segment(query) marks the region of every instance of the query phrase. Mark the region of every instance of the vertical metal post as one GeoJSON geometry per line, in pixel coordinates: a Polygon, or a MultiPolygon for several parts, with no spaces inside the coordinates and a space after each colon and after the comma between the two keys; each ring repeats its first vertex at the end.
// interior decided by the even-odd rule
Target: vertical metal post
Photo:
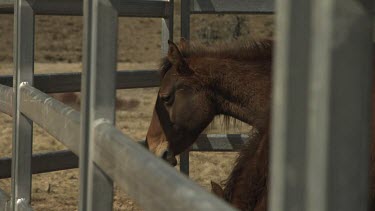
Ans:
{"type": "Polygon", "coordinates": [[[372,60],[372,0],[314,0],[313,6],[312,60],[309,95],[310,99],[308,108],[309,122],[307,143],[308,149],[308,156],[307,211],[317,210],[324,211],[336,210],[345,211],[354,210],[363,211],[367,210],[368,189],[368,168],[370,141],[371,102],[372,60]]]}
{"type": "Polygon", "coordinates": [[[169,10],[168,14],[169,14],[167,18],[162,18],[162,22],[161,39],[161,46],[162,56],[166,56],[168,51],[168,40],[172,40],[173,42],[173,35],[174,17],[174,0],[169,0],[169,6],[168,10],[169,10]]]}
{"type": "MultiPolygon", "coordinates": [[[[173,29],[174,23],[173,25],[174,13],[174,0],[170,0],[169,5],[169,15],[168,19],[164,18],[162,20],[162,55],[164,56],[167,54],[168,50],[168,39],[173,41],[173,29]]],[[[180,158],[180,171],[186,174],[187,175],[189,175],[189,152],[188,150],[181,153],[180,158]]]]}
{"type": "Polygon", "coordinates": [[[183,37],[188,40],[190,40],[190,13],[191,5],[190,0],[181,0],[181,37],[183,37]]]}
{"type": "Polygon", "coordinates": [[[12,210],[21,210],[20,204],[27,203],[29,204],[31,200],[31,164],[32,146],[33,126],[32,121],[22,114],[19,107],[20,103],[20,98],[19,89],[22,83],[28,83],[33,86],[34,62],[34,12],[27,0],[15,0],[14,15],[14,65],[13,84],[14,98],[13,131],[12,158],[12,210]],[[19,201],[23,203],[18,203],[19,201]]]}
{"type": "Polygon", "coordinates": [[[304,210],[305,200],[305,165],[306,159],[305,150],[307,127],[307,117],[306,113],[307,107],[307,94],[308,68],[310,60],[310,9],[310,1],[290,0],[276,0],[277,9],[276,18],[276,57],[274,62],[272,127],[271,162],[271,179],[270,210],[275,211],[283,210],[292,211],[304,210]]]}
{"type": "MultiPolygon", "coordinates": [[[[181,0],[181,26],[180,24],[181,30],[181,37],[182,37],[188,40],[190,39],[190,0],[181,0]]],[[[189,175],[189,150],[186,150],[180,154],[180,171],[187,175],[189,175]]]]}
{"type": "Polygon", "coordinates": [[[189,159],[189,149],[185,151],[180,154],[180,172],[185,173],[183,174],[189,175],[189,170],[190,166],[189,159]]]}
{"type": "Polygon", "coordinates": [[[80,165],[81,180],[80,183],[80,201],[79,210],[83,211],[90,210],[97,210],[99,211],[112,210],[113,198],[113,181],[92,161],[95,155],[94,146],[94,133],[95,121],[108,121],[113,124],[115,123],[115,103],[116,91],[115,87],[117,64],[117,49],[118,17],[115,2],[108,0],[84,0],[84,67],[82,81],[82,91],[83,101],[81,109],[81,117],[82,121],[81,128],[80,165]]]}

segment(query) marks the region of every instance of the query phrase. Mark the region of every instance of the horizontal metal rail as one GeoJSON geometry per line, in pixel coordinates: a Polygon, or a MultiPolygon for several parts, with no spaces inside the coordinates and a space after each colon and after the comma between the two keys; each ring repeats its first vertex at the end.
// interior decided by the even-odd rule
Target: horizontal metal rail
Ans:
{"type": "MultiPolygon", "coordinates": [[[[118,1],[116,7],[119,13],[119,16],[126,17],[148,17],[163,18],[168,17],[169,3],[168,1],[142,0],[128,0],[124,1],[118,1]]],[[[30,4],[33,9],[35,14],[40,15],[67,15],[78,16],[82,15],[83,11],[83,0],[66,0],[62,1],[54,0],[29,0],[30,4]]],[[[13,8],[14,0],[0,0],[0,14],[8,14],[13,13],[13,8]]]]}
{"type": "Polygon", "coordinates": [[[268,14],[274,12],[274,0],[191,0],[191,13],[202,13],[206,14],[213,13],[224,13],[228,14],[232,13],[261,14],[268,14]]]}
{"type": "MultiPolygon", "coordinates": [[[[203,190],[197,185],[180,174],[162,160],[156,158],[141,146],[124,135],[120,131],[110,124],[103,123],[97,126],[95,144],[96,155],[101,155],[94,158],[94,160],[100,168],[106,172],[123,190],[127,190],[128,193],[145,208],[151,210],[165,210],[169,209],[176,210],[180,209],[203,210],[232,210],[228,205],[203,190]],[[156,177],[159,182],[154,182],[156,177]],[[139,181],[139,177],[144,178],[139,181]]],[[[59,140],[76,154],[78,154],[79,141],[79,112],[75,111],[67,106],[53,99],[46,94],[26,84],[20,87],[21,97],[21,103],[20,108],[23,113],[59,140]]]]}
{"type": "MultiPolygon", "coordinates": [[[[49,172],[70,169],[78,167],[78,158],[75,154],[68,150],[63,150],[61,151],[42,153],[33,154],[32,159],[31,166],[32,170],[32,174],[44,173],[49,172]]],[[[7,178],[11,177],[11,157],[5,157],[0,159],[0,179],[7,178]]]]}
{"type": "Polygon", "coordinates": [[[242,149],[244,145],[245,144],[252,140],[249,136],[250,135],[240,134],[201,134],[194,144],[192,146],[190,150],[191,151],[198,151],[219,152],[223,152],[238,151],[242,149]]]}
{"type": "MultiPolygon", "coordinates": [[[[34,86],[38,89],[46,93],[73,92],[79,92],[81,89],[81,73],[77,72],[72,73],[65,73],[43,74],[34,74],[34,86]]],[[[118,71],[116,79],[116,89],[142,88],[153,87],[159,86],[160,82],[160,76],[158,71],[154,70],[128,70],[124,71],[118,71]]],[[[6,85],[11,87],[13,83],[13,78],[10,74],[5,76],[0,76],[0,84],[6,85]]]]}
{"type": "Polygon", "coordinates": [[[62,143],[74,153],[78,156],[79,150],[79,143],[80,137],[79,133],[80,123],[80,114],[79,112],[57,100],[54,99],[48,95],[28,85],[23,85],[20,89],[21,100],[20,105],[20,111],[24,114],[34,122],[43,128],[51,135],[62,143]]]}

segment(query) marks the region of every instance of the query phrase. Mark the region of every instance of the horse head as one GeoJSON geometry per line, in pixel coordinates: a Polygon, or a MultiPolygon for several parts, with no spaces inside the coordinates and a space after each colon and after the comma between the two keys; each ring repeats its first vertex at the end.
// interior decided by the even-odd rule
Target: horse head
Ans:
{"type": "MultiPolygon", "coordinates": [[[[176,165],[176,161],[175,156],[187,149],[192,145],[199,135],[213,119],[215,115],[215,106],[210,97],[205,84],[200,81],[199,75],[195,73],[194,66],[189,59],[185,58],[176,44],[169,40],[169,48],[167,57],[164,60],[160,70],[161,78],[161,82],[151,122],[147,134],[146,140],[149,150],[158,156],[166,160],[172,165],[176,165]]],[[[183,38],[180,43],[180,49],[186,49],[190,45],[183,38]]]]}

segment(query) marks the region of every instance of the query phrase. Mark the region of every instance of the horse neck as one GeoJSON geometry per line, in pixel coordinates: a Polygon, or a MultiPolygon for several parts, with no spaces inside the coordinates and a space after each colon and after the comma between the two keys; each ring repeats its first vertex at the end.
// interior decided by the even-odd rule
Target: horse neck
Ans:
{"type": "Polygon", "coordinates": [[[202,71],[201,74],[209,85],[209,92],[217,106],[217,114],[221,114],[228,115],[254,126],[259,130],[265,129],[268,125],[270,105],[271,79],[271,61],[237,61],[222,59],[217,59],[209,58],[207,59],[201,59],[200,64],[204,66],[199,67],[202,71]]]}

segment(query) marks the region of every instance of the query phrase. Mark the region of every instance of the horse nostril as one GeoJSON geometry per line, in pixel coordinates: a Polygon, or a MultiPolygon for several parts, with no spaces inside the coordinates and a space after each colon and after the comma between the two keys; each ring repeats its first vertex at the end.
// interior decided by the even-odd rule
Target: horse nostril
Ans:
{"type": "Polygon", "coordinates": [[[138,143],[147,149],[149,149],[149,148],[148,144],[147,139],[146,140],[142,140],[138,141],[138,143]]]}
{"type": "Polygon", "coordinates": [[[176,166],[177,165],[177,161],[174,155],[167,150],[166,149],[162,155],[162,159],[166,161],[173,166],[176,166]]]}
{"type": "Polygon", "coordinates": [[[164,160],[167,160],[169,152],[168,152],[166,149],[162,155],[162,159],[164,160]]]}

